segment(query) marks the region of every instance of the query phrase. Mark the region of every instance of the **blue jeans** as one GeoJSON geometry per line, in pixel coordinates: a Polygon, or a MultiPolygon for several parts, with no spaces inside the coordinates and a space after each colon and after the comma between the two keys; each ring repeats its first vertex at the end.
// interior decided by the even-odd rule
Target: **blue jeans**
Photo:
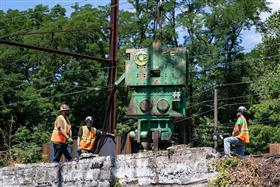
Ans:
{"type": "Polygon", "coordinates": [[[236,146],[236,154],[241,155],[239,156],[244,156],[245,148],[245,146],[243,142],[242,141],[235,137],[227,137],[229,138],[225,138],[224,141],[224,150],[225,154],[230,155],[231,151],[231,147],[230,149],[231,144],[237,145],[236,146]]]}
{"type": "Polygon", "coordinates": [[[64,154],[66,160],[69,161],[72,159],[70,153],[71,149],[70,151],[69,148],[67,144],[53,143],[54,155],[53,161],[58,162],[60,162],[60,157],[61,159],[62,154],[64,154]]]}

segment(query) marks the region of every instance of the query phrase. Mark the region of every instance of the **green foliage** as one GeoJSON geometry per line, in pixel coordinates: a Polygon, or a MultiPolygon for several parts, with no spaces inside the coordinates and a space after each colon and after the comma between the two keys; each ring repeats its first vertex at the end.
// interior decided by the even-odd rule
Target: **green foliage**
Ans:
{"type": "MultiPolygon", "coordinates": [[[[177,24],[183,27],[186,31],[185,44],[189,50],[190,62],[189,69],[190,73],[189,77],[188,94],[190,94],[190,104],[192,107],[192,113],[199,114],[207,113],[207,116],[213,118],[212,112],[210,112],[213,98],[213,89],[215,85],[237,82],[242,82],[247,79],[247,75],[251,71],[244,58],[244,54],[242,54],[242,48],[240,45],[242,40],[240,31],[261,24],[260,13],[268,10],[264,0],[249,1],[219,1],[181,1],[177,4],[181,10],[176,18],[177,24]]],[[[248,102],[248,97],[241,97],[237,99],[223,100],[219,101],[219,119],[221,123],[227,123],[232,116],[232,111],[236,110],[236,103],[241,103],[245,102],[251,104],[251,101],[248,102]]],[[[219,99],[235,97],[249,94],[252,92],[248,89],[248,85],[238,85],[226,86],[219,88],[219,99]]]]}
{"type": "Polygon", "coordinates": [[[278,99],[267,99],[269,100],[265,100],[258,104],[253,105],[250,109],[254,114],[254,119],[260,123],[269,124],[273,125],[280,121],[280,100],[278,99]]]}
{"type": "Polygon", "coordinates": [[[250,153],[268,153],[268,144],[273,143],[280,143],[280,137],[279,123],[280,117],[280,102],[279,97],[280,77],[279,50],[280,48],[279,43],[280,39],[279,35],[280,31],[279,25],[280,21],[280,10],[271,15],[262,26],[261,31],[263,37],[263,41],[248,57],[251,67],[250,78],[252,81],[250,87],[257,95],[258,102],[250,107],[250,111],[253,115],[252,123],[257,124],[255,125],[249,126],[251,142],[247,147],[247,151],[250,153]],[[257,61],[253,59],[259,59],[257,61]]]}
{"type": "Polygon", "coordinates": [[[198,126],[197,124],[194,128],[193,134],[194,144],[197,146],[204,146],[213,147],[214,144],[213,139],[213,135],[214,131],[213,126],[213,120],[209,118],[205,117],[203,117],[199,119],[198,126]]]}
{"type": "Polygon", "coordinates": [[[14,135],[12,137],[12,142],[11,155],[13,160],[17,163],[23,163],[38,162],[42,160],[42,148],[43,144],[48,142],[51,134],[43,130],[45,128],[35,127],[31,130],[30,130],[25,127],[21,127],[19,128],[18,128],[14,135]]]}
{"type": "Polygon", "coordinates": [[[5,165],[5,160],[1,159],[0,160],[0,167],[6,166],[5,165]]]}
{"type": "Polygon", "coordinates": [[[117,135],[121,135],[119,136],[123,135],[128,132],[135,129],[137,126],[137,122],[133,121],[134,120],[129,120],[129,121],[117,123],[116,131],[117,135]]]}
{"type": "Polygon", "coordinates": [[[274,143],[280,143],[280,127],[274,127],[266,125],[252,125],[249,127],[250,137],[250,142],[246,147],[246,151],[253,154],[262,153],[268,153],[269,149],[268,145],[274,143]]]}
{"type": "MultiPolygon", "coordinates": [[[[207,111],[211,110],[213,86],[222,83],[229,83],[250,80],[254,82],[250,88],[246,85],[224,87],[219,93],[220,99],[247,95],[253,92],[261,95],[250,100],[246,97],[220,101],[219,121],[226,124],[231,116],[232,111],[236,109],[235,103],[245,102],[251,104],[260,98],[261,102],[250,109],[258,121],[268,118],[274,122],[279,121],[279,57],[270,57],[278,55],[279,49],[279,12],[271,16],[261,29],[264,36],[264,43],[257,48],[254,52],[246,56],[242,53],[241,40],[241,31],[254,26],[260,27],[260,14],[268,9],[264,0],[241,1],[173,1],[163,1],[162,19],[163,33],[156,26],[157,15],[156,8],[156,1],[129,0],[135,11],[120,10],[119,31],[119,57],[118,68],[119,74],[124,70],[125,49],[148,47],[154,39],[162,34],[162,46],[167,47],[175,47],[179,46],[177,29],[184,30],[184,46],[188,48],[190,60],[187,90],[192,111],[187,115],[207,114],[207,117],[194,121],[195,145],[212,146],[212,138],[213,130],[210,119],[214,117],[207,111]],[[257,63],[252,59],[263,57],[270,58],[257,63]]],[[[63,101],[71,106],[71,119],[74,135],[77,134],[78,126],[87,115],[94,115],[98,129],[102,126],[107,98],[107,86],[108,68],[95,61],[77,59],[25,49],[4,46],[0,44],[0,85],[2,89],[0,93],[0,118],[1,138],[0,146],[3,150],[7,149],[7,140],[3,135],[8,134],[11,116],[16,116],[16,124],[12,130],[13,138],[12,157],[20,162],[36,161],[41,160],[34,155],[48,138],[53,126],[53,122],[58,112],[59,106],[63,101]],[[19,157],[29,151],[25,159],[19,157]]],[[[66,9],[58,5],[50,9],[45,6],[39,5],[26,11],[10,10],[6,12],[0,10],[0,36],[9,35],[8,39],[21,43],[25,43],[104,58],[108,56],[110,32],[108,28],[109,22],[110,6],[103,6],[96,8],[88,4],[83,6],[75,4],[71,15],[66,17],[66,9]],[[76,32],[61,32],[52,34],[36,35],[22,35],[18,33],[54,31],[52,30],[81,30],[76,32]]],[[[117,134],[123,134],[135,127],[134,122],[120,122],[117,126],[117,134]]],[[[120,88],[118,95],[124,96],[125,89],[120,88]]],[[[126,101],[117,104],[125,105],[126,101]]]]}
{"type": "Polygon", "coordinates": [[[210,186],[219,186],[223,187],[228,185],[231,184],[232,184],[232,182],[229,176],[230,175],[230,171],[237,167],[240,161],[239,159],[235,158],[226,158],[224,159],[218,160],[216,163],[216,170],[218,173],[217,178],[210,182],[210,186]]]}
{"type": "MultiPolygon", "coordinates": [[[[87,115],[94,115],[96,120],[96,127],[100,129],[103,120],[107,95],[106,91],[107,87],[107,69],[99,64],[101,63],[40,52],[32,50],[0,45],[0,76],[1,74],[0,83],[1,88],[0,97],[0,126],[1,130],[0,139],[0,151],[7,151],[8,147],[8,140],[7,135],[10,131],[10,120],[12,115],[17,120],[11,130],[13,136],[12,149],[11,147],[12,158],[18,162],[38,162],[41,158],[41,150],[42,144],[49,141],[55,118],[58,114],[59,107],[62,102],[66,102],[70,106],[71,110],[70,118],[73,126],[73,132],[75,136],[78,130],[77,125],[81,123],[87,115]],[[97,87],[101,89],[94,89],[97,87]]],[[[51,10],[45,6],[39,5],[26,11],[10,10],[6,12],[0,11],[0,36],[9,35],[8,39],[18,42],[37,45],[43,47],[50,47],[61,50],[91,55],[104,58],[108,53],[109,40],[108,23],[107,18],[110,10],[105,7],[94,8],[88,5],[81,7],[76,7],[75,11],[68,17],[65,16],[66,9],[58,5],[54,6],[51,10]],[[26,35],[21,33],[32,32],[43,32],[57,30],[70,30],[81,30],[74,32],[62,32],[39,35],[26,35]]]]}
{"type": "Polygon", "coordinates": [[[27,145],[14,146],[11,150],[12,158],[16,163],[32,163],[41,161],[42,159],[41,155],[42,155],[41,151],[42,151],[41,147],[40,147],[35,144],[32,143],[27,145]]]}
{"type": "Polygon", "coordinates": [[[1,152],[0,155],[0,167],[4,167],[9,165],[11,161],[10,161],[9,157],[9,153],[7,152],[1,152]]]}
{"type": "Polygon", "coordinates": [[[110,183],[110,187],[122,187],[120,182],[118,178],[114,178],[110,183]]]}

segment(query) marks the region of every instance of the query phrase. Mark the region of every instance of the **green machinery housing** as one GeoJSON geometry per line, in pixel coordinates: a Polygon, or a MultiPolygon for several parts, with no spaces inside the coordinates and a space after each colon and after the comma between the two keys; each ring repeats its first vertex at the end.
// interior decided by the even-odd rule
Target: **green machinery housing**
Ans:
{"type": "Polygon", "coordinates": [[[142,143],[143,147],[149,149],[149,142],[154,141],[155,137],[159,141],[170,141],[174,132],[174,121],[183,118],[186,113],[186,95],[183,91],[187,81],[187,53],[186,48],[171,48],[163,49],[158,46],[160,45],[153,45],[153,47],[140,49],[126,49],[127,59],[125,69],[125,83],[132,91],[131,99],[128,107],[127,116],[129,118],[137,119],[137,130],[130,132],[131,137],[135,139],[137,142],[142,143]]]}

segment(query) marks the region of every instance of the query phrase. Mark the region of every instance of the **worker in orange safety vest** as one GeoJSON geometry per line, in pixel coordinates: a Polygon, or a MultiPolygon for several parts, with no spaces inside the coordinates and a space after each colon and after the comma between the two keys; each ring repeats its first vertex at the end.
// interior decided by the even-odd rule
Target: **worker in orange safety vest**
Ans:
{"type": "Polygon", "coordinates": [[[78,138],[77,143],[78,149],[80,152],[81,153],[93,153],[94,148],[95,144],[96,137],[102,135],[110,136],[111,137],[115,137],[115,135],[110,133],[105,133],[93,127],[92,126],[94,122],[94,118],[91,116],[87,116],[85,120],[86,125],[80,127],[78,134],[78,138]]]}
{"type": "Polygon", "coordinates": [[[240,106],[237,110],[237,117],[238,117],[237,121],[234,126],[233,133],[232,131],[232,136],[224,139],[224,151],[226,155],[230,155],[231,153],[230,145],[232,144],[236,145],[236,154],[240,156],[244,156],[245,148],[245,144],[250,142],[249,137],[248,124],[247,120],[244,115],[245,111],[246,113],[246,109],[244,106],[240,106]]]}
{"type": "Polygon", "coordinates": [[[69,115],[69,106],[65,104],[62,104],[60,107],[60,115],[58,116],[57,117],[54,123],[54,129],[52,133],[51,140],[52,144],[53,142],[54,156],[53,161],[58,162],[59,162],[62,155],[63,153],[67,161],[69,161],[72,159],[68,150],[67,149],[68,144],[73,142],[72,138],[71,125],[71,124],[68,117],[69,115]]]}

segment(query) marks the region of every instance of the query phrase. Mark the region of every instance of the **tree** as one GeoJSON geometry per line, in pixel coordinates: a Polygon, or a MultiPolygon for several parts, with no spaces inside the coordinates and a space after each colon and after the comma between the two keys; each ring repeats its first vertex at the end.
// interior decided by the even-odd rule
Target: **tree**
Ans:
{"type": "MultiPolygon", "coordinates": [[[[260,13],[267,10],[265,0],[241,1],[230,1],[226,0],[212,1],[163,1],[162,7],[158,7],[158,1],[149,0],[145,1],[135,0],[137,1],[128,1],[134,8],[136,12],[120,10],[119,37],[120,35],[118,71],[120,75],[124,71],[125,52],[126,48],[142,48],[149,47],[154,39],[162,37],[162,47],[176,47],[181,45],[177,35],[184,35],[184,45],[189,51],[189,83],[188,88],[189,110],[193,109],[193,114],[189,113],[191,118],[204,114],[209,117],[193,121],[199,128],[194,131],[198,136],[203,135],[208,138],[212,130],[202,130],[210,125],[201,125],[211,117],[212,92],[215,85],[251,80],[253,81],[252,88],[260,96],[255,100],[262,99],[262,105],[254,105],[251,109],[255,114],[256,119],[268,118],[276,122],[279,118],[279,108],[277,90],[279,86],[279,70],[277,53],[279,49],[276,44],[279,43],[278,30],[279,13],[275,14],[264,26],[262,30],[265,40],[255,51],[248,55],[243,54],[240,44],[242,39],[241,31],[260,24],[260,13]],[[254,58],[259,59],[263,57],[267,59],[255,64],[254,58]],[[163,30],[161,33],[158,24],[160,20],[163,30]],[[186,32],[178,33],[178,28],[186,32]],[[271,108],[277,112],[270,113],[271,108]],[[274,46],[267,47],[272,42],[274,46]],[[268,84],[263,83],[269,80],[268,84]]],[[[3,136],[9,132],[10,119],[15,115],[16,121],[12,133],[16,139],[13,146],[14,155],[19,155],[29,143],[37,140],[35,138],[23,141],[23,147],[18,140],[27,134],[50,133],[53,127],[53,121],[58,112],[59,105],[64,101],[70,105],[74,133],[87,115],[95,116],[97,129],[102,126],[107,95],[107,79],[108,67],[95,61],[85,60],[44,53],[27,49],[23,49],[0,45],[0,87],[0,106],[1,150],[7,150],[7,141],[3,136]]],[[[42,5],[24,11],[10,10],[6,12],[0,11],[0,36],[19,42],[73,52],[81,53],[103,58],[108,55],[110,30],[107,28],[109,24],[110,6],[103,6],[96,8],[89,5],[80,6],[77,4],[71,8],[75,10],[69,17],[65,15],[66,10],[58,4],[51,9],[42,5]],[[47,32],[58,30],[66,32],[52,32],[44,34],[30,34],[30,32],[47,32]]],[[[233,97],[247,95],[252,93],[247,85],[241,85],[237,87],[232,85],[227,87],[220,87],[219,94],[220,103],[224,108],[219,117],[221,123],[227,122],[236,103],[243,102],[248,98],[227,99],[233,97]]],[[[126,102],[126,91],[123,87],[119,89],[120,104],[119,111],[123,111],[123,107],[126,102]]],[[[46,139],[31,145],[36,149],[49,140],[46,139]]],[[[197,144],[210,144],[209,139],[205,139],[197,144]]],[[[31,157],[28,162],[40,159],[31,157]]],[[[126,127],[122,126],[121,131],[125,131],[126,127]]]]}
{"type": "MultiPolygon", "coordinates": [[[[71,120],[73,127],[74,136],[79,126],[83,123],[86,116],[91,115],[95,116],[96,122],[95,126],[99,129],[102,125],[103,117],[107,95],[107,68],[98,62],[54,55],[31,50],[9,47],[1,45],[0,64],[0,72],[1,76],[0,83],[1,87],[0,96],[1,100],[0,107],[1,146],[1,150],[7,150],[7,140],[3,137],[9,133],[9,121],[13,115],[16,121],[12,131],[14,141],[11,149],[15,160],[19,162],[33,162],[41,160],[41,155],[36,152],[41,150],[42,144],[49,141],[49,136],[53,128],[53,124],[55,117],[58,113],[59,106],[63,102],[67,102],[71,108],[71,120]],[[25,160],[18,157],[23,154],[27,147],[30,148],[29,157],[25,160]],[[45,138],[38,142],[40,134],[45,138]],[[24,137],[28,135],[33,135],[24,140],[24,137]]],[[[9,35],[5,39],[11,39],[18,42],[41,46],[42,47],[50,47],[61,50],[91,55],[104,58],[108,53],[109,40],[108,21],[109,9],[105,7],[94,8],[90,5],[86,5],[77,9],[70,17],[65,17],[65,9],[58,5],[49,10],[48,7],[39,5],[32,9],[25,11],[10,10],[5,13],[0,11],[0,24],[4,24],[0,29],[1,35],[9,35]],[[24,34],[27,32],[40,32],[53,31],[56,30],[73,30],[77,31],[43,34],[24,34]]]]}
{"type": "MultiPolygon", "coordinates": [[[[199,2],[195,1],[184,1],[180,2],[180,6],[181,12],[178,16],[178,22],[186,29],[187,33],[185,36],[185,43],[189,48],[191,60],[191,64],[190,69],[193,76],[190,76],[189,85],[191,95],[199,95],[201,100],[212,100],[208,91],[213,91],[213,86],[223,84],[237,82],[242,82],[249,70],[246,68],[246,64],[242,65],[244,57],[242,53],[241,40],[241,31],[260,24],[260,13],[267,10],[266,4],[264,0],[249,1],[224,1],[211,1],[207,2],[203,1],[199,2]]],[[[219,95],[220,99],[224,98],[228,98],[241,95],[246,93],[248,88],[244,85],[238,86],[230,86],[221,88],[219,95]]],[[[225,110],[219,115],[219,119],[224,122],[231,117],[231,111],[237,106],[229,106],[227,110],[225,110]]],[[[199,113],[209,109],[202,105],[199,105],[199,113]]],[[[231,100],[231,102],[227,101],[220,103],[226,106],[228,105],[237,100],[231,100]]]]}
{"type": "Polygon", "coordinates": [[[279,98],[280,76],[279,53],[280,45],[279,47],[280,36],[279,38],[280,30],[279,24],[280,22],[280,10],[269,17],[264,24],[261,30],[263,38],[262,43],[253,51],[248,59],[251,63],[252,73],[252,80],[251,89],[254,90],[260,99],[260,103],[252,106],[251,110],[254,114],[255,119],[258,123],[269,124],[275,125],[279,123],[280,119],[280,103],[279,98]]]}

